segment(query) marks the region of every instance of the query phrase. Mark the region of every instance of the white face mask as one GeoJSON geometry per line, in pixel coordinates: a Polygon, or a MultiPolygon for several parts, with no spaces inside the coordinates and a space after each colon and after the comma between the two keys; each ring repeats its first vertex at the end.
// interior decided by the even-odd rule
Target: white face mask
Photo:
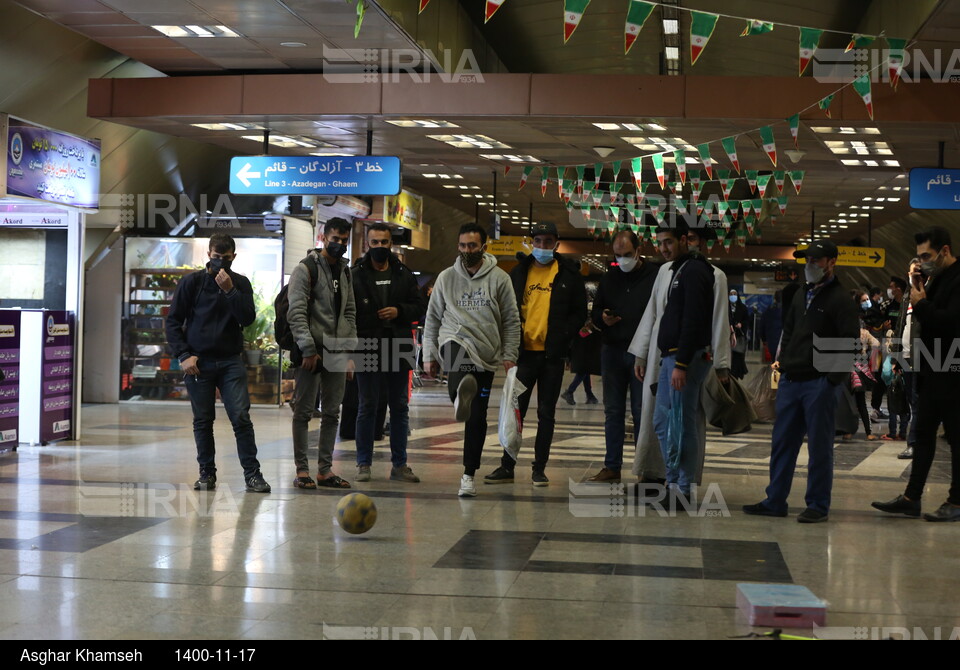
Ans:
{"type": "Polygon", "coordinates": [[[808,283],[815,284],[821,281],[825,274],[824,269],[815,264],[808,262],[805,266],[805,278],[808,283]]]}
{"type": "Polygon", "coordinates": [[[887,291],[887,295],[890,300],[892,300],[895,298],[893,289],[888,288],[887,291]]]}
{"type": "Polygon", "coordinates": [[[632,256],[626,257],[617,256],[616,260],[620,268],[624,272],[630,272],[634,270],[638,262],[637,258],[632,256]]]}

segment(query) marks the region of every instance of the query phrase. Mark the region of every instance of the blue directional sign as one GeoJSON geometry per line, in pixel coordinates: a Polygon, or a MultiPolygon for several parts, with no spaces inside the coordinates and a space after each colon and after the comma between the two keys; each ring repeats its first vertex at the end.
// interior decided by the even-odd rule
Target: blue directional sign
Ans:
{"type": "Polygon", "coordinates": [[[396,156],[317,157],[292,156],[285,157],[263,156],[232,157],[230,168],[230,193],[240,195],[397,195],[401,189],[401,161],[396,156]]]}
{"type": "Polygon", "coordinates": [[[960,209],[960,170],[956,169],[930,168],[915,168],[910,170],[909,179],[909,205],[915,209],[929,209],[956,210],[960,209]]]}

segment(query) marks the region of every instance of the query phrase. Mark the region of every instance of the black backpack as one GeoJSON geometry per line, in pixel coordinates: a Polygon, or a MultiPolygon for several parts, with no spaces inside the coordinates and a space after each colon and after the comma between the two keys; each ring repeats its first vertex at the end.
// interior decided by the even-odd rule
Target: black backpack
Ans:
{"type": "MultiPolygon", "coordinates": [[[[289,307],[288,290],[289,284],[283,286],[274,301],[275,316],[274,327],[276,340],[281,350],[299,351],[287,319],[289,307]]],[[[311,291],[308,305],[313,303],[313,290],[318,280],[319,271],[316,263],[308,256],[299,262],[306,266],[311,280],[311,291]]]]}

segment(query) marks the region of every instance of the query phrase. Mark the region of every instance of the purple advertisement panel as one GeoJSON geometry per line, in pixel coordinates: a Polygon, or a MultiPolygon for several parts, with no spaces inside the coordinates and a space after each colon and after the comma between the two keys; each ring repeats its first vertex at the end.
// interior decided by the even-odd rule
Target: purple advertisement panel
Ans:
{"type": "Polygon", "coordinates": [[[8,151],[4,165],[6,170],[8,194],[32,198],[79,207],[96,209],[99,205],[101,141],[83,138],[39,126],[10,116],[7,141],[8,151]]]}
{"type": "Polygon", "coordinates": [[[41,389],[40,438],[43,443],[55,440],[69,439],[73,436],[72,413],[75,326],[75,316],[72,312],[60,311],[44,311],[43,375],[41,389]]]}
{"type": "Polygon", "coordinates": [[[21,315],[19,310],[0,310],[0,372],[2,372],[0,383],[0,450],[15,448],[18,442],[19,406],[19,384],[21,333],[21,315]]]}

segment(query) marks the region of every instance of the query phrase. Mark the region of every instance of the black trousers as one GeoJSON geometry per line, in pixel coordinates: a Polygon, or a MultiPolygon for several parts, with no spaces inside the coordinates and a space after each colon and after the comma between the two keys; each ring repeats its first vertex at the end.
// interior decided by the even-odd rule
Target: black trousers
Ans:
{"type": "Polygon", "coordinates": [[[465,426],[463,459],[464,473],[472,477],[480,466],[483,449],[487,434],[487,414],[491,389],[495,373],[473,364],[461,346],[455,343],[449,343],[443,346],[441,353],[442,364],[448,375],[448,390],[451,401],[456,400],[457,388],[465,375],[473,375],[477,380],[478,391],[471,405],[471,415],[465,426]]]}
{"type": "Polygon", "coordinates": [[[854,393],[857,404],[857,407],[864,427],[865,435],[869,436],[872,432],[871,427],[871,422],[867,408],[866,401],[866,392],[862,389],[854,393]]]}
{"type": "Polygon", "coordinates": [[[951,485],[948,500],[951,504],[960,505],[960,397],[956,394],[957,375],[949,375],[947,379],[938,379],[917,375],[914,380],[918,383],[918,414],[916,420],[916,441],[911,473],[905,495],[912,500],[920,500],[935,455],[938,427],[943,424],[950,447],[952,464],[951,485]]]}
{"type": "MultiPolygon", "coordinates": [[[[517,366],[517,380],[524,385],[527,389],[518,399],[521,418],[525,418],[530,402],[534,386],[538,389],[538,400],[537,411],[538,425],[535,443],[535,454],[532,469],[536,471],[543,471],[548,461],[555,428],[555,412],[562,388],[564,369],[563,359],[548,359],[544,351],[535,351],[523,350],[520,355],[517,366]]],[[[501,460],[501,467],[512,471],[517,464],[505,451],[501,460]]]]}

